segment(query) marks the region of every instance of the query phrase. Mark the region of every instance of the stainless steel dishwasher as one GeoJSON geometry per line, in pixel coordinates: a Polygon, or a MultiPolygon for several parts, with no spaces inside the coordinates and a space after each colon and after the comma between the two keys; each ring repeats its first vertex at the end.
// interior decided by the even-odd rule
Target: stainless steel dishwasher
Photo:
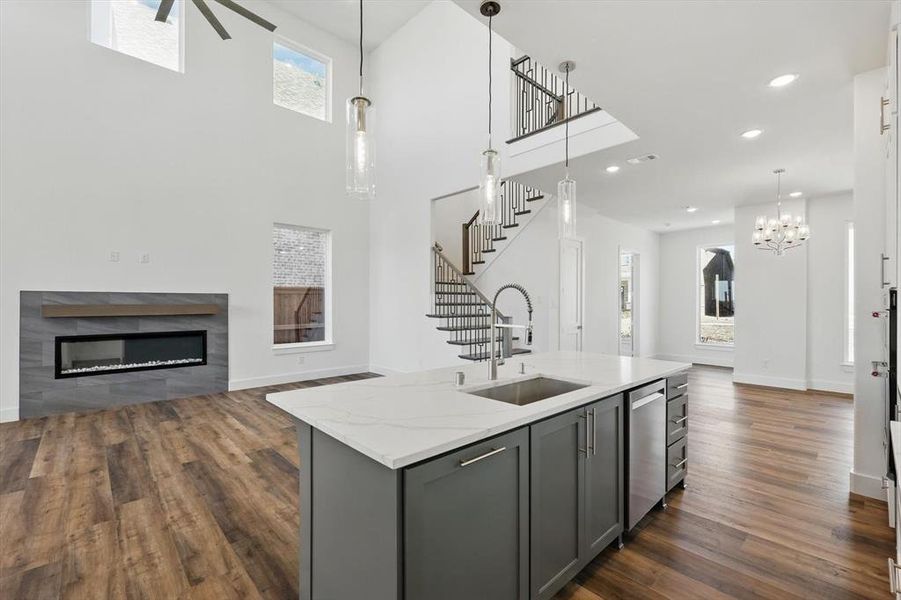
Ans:
{"type": "Polygon", "coordinates": [[[628,461],[628,505],[627,529],[631,530],[654,506],[664,498],[666,479],[666,410],[665,379],[630,392],[628,396],[629,450],[628,461]]]}

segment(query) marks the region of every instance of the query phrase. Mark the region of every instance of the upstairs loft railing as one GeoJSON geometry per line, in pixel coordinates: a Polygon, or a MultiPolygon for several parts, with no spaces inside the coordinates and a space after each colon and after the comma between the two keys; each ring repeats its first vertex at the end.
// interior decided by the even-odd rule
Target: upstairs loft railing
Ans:
{"type": "Polygon", "coordinates": [[[514,123],[513,138],[507,141],[511,143],[569,121],[601,110],[599,106],[571,87],[568,89],[563,78],[527,56],[511,60],[511,69],[514,81],[513,105],[514,123]]]}
{"type": "Polygon", "coordinates": [[[529,203],[543,198],[542,192],[536,188],[530,187],[511,180],[504,180],[501,184],[501,223],[494,225],[483,225],[478,223],[478,210],[462,227],[462,237],[463,271],[466,275],[474,274],[474,266],[485,262],[485,254],[495,252],[495,244],[506,239],[506,230],[519,226],[519,217],[530,213],[529,203]]]}

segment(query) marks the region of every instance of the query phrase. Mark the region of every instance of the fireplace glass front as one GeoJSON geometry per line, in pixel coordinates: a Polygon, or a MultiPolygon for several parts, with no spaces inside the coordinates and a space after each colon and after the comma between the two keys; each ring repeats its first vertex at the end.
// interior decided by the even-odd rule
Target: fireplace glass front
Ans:
{"type": "Polygon", "coordinates": [[[76,377],[133,371],[206,365],[206,330],[163,332],[69,336],[59,336],[55,338],[55,378],[76,377]]]}

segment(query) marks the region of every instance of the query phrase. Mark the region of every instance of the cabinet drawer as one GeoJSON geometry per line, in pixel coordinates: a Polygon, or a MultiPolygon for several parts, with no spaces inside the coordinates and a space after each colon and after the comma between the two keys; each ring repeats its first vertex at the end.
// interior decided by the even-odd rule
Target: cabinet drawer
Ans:
{"type": "Polygon", "coordinates": [[[688,388],[688,372],[683,372],[667,378],[667,399],[673,399],[686,393],[688,388]]]}
{"type": "Polygon", "coordinates": [[[688,395],[685,394],[667,402],[667,445],[671,445],[681,439],[687,434],[688,422],[688,395]]]}
{"type": "Polygon", "coordinates": [[[666,487],[667,491],[684,479],[688,467],[687,452],[687,438],[684,437],[667,448],[667,483],[666,487]]]}

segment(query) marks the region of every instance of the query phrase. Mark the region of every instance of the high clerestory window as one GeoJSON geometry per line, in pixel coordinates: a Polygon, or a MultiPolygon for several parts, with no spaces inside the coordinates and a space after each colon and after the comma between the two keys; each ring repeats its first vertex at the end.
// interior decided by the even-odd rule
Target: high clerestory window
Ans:
{"type": "Polygon", "coordinates": [[[183,72],[183,43],[184,37],[183,0],[175,0],[167,21],[163,23],[154,20],[160,4],[160,0],[91,0],[90,9],[90,38],[92,42],[118,52],[179,72],[183,72]]]}

